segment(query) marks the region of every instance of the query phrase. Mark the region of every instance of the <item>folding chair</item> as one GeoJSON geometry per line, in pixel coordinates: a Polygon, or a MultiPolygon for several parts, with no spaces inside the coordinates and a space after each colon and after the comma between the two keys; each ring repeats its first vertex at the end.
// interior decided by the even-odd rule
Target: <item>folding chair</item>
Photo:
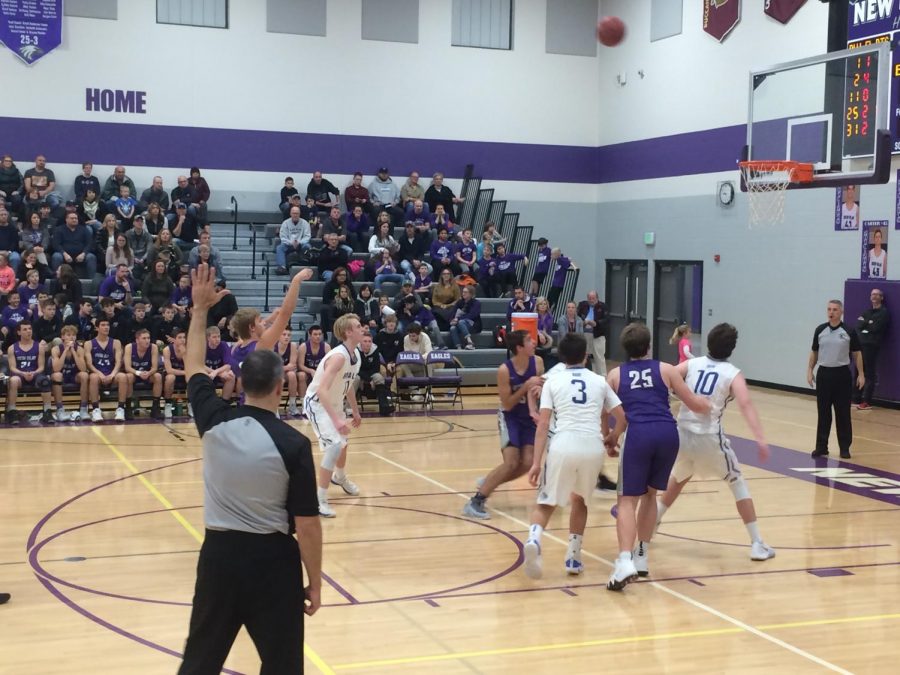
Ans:
{"type": "Polygon", "coordinates": [[[427,407],[430,394],[430,380],[428,376],[425,360],[419,352],[405,351],[398,353],[396,363],[399,374],[402,365],[413,366],[420,366],[425,374],[418,376],[401,376],[397,375],[396,379],[398,396],[397,401],[398,408],[404,405],[411,407],[420,407],[423,411],[427,407]],[[413,394],[412,389],[418,389],[417,393],[413,394]],[[416,400],[414,396],[421,399],[416,400]]]}
{"type": "Polygon", "coordinates": [[[449,403],[452,407],[458,403],[463,409],[463,402],[461,392],[462,377],[459,373],[459,364],[449,351],[443,350],[433,350],[426,356],[426,363],[429,368],[429,401],[432,406],[436,403],[449,403]],[[439,364],[443,368],[436,368],[439,364]]]}

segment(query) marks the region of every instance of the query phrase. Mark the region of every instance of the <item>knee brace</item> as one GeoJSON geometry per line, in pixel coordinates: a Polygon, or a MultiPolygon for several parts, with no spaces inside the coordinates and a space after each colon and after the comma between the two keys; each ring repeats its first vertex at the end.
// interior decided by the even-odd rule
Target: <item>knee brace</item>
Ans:
{"type": "Polygon", "coordinates": [[[737,477],[733,477],[728,481],[729,487],[734,495],[735,501],[740,501],[751,497],[749,489],[743,475],[738,475],[737,477]]]}
{"type": "Polygon", "coordinates": [[[342,451],[346,444],[340,441],[325,448],[321,464],[322,468],[326,469],[330,471],[334,471],[338,460],[342,451]]]}

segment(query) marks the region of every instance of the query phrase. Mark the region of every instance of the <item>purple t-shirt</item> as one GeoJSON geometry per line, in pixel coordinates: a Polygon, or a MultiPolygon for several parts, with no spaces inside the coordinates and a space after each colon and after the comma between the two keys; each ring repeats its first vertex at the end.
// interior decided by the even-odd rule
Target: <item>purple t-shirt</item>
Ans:
{"type": "Polygon", "coordinates": [[[227,363],[231,364],[231,356],[227,346],[224,342],[220,342],[214,350],[207,345],[205,360],[206,367],[215,370],[221,367],[227,363]]]}
{"type": "Polygon", "coordinates": [[[432,261],[435,262],[445,258],[452,259],[455,251],[455,247],[453,243],[449,241],[445,241],[435,240],[431,245],[430,252],[432,261]]]}
{"type": "Polygon", "coordinates": [[[564,256],[560,256],[556,262],[556,266],[553,273],[553,277],[551,285],[553,287],[562,288],[564,285],[566,273],[571,264],[571,260],[564,256]]]}
{"type": "Polygon", "coordinates": [[[477,247],[474,242],[464,243],[466,242],[462,242],[457,245],[456,251],[464,260],[468,261],[472,260],[476,257],[477,247]]]}
{"type": "Polygon", "coordinates": [[[123,302],[127,294],[132,292],[132,284],[130,279],[126,279],[125,284],[119,284],[114,274],[105,278],[98,289],[98,297],[108,297],[117,302],[123,302]]]}
{"type": "Polygon", "coordinates": [[[537,261],[535,269],[535,274],[545,274],[549,271],[551,259],[551,249],[549,246],[539,247],[537,254],[537,261]]]}
{"type": "Polygon", "coordinates": [[[186,288],[181,288],[180,286],[176,286],[170,297],[170,304],[183,307],[189,307],[192,303],[192,289],[190,286],[186,288]]]}

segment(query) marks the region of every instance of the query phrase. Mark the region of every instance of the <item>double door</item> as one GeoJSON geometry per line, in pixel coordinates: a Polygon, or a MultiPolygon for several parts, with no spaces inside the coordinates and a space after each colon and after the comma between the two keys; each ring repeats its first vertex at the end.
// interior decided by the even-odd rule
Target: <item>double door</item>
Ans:
{"type": "Polygon", "coordinates": [[[700,333],[701,308],[702,304],[702,261],[656,261],[655,266],[654,323],[653,328],[654,344],[653,357],[669,363],[678,364],[677,344],[669,344],[676,327],[682,324],[689,324],[694,334],[694,354],[705,353],[705,349],[698,349],[697,338],[700,333]]]}
{"type": "Polygon", "coordinates": [[[608,347],[608,358],[614,361],[623,361],[627,358],[620,344],[619,337],[625,326],[633,322],[647,322],[648,275],[648,262],[644,260],[608,260],[606,266],[606,304],[610,315],[608,347]]]}

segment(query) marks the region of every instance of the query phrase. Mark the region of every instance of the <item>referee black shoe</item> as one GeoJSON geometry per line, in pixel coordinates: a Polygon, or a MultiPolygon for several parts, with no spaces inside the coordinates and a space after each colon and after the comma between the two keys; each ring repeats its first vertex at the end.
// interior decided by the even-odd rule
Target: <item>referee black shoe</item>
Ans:
{"type": "Polygon", "coordinates": [[[813,450],[811,454],[811,455],[814,459],[816,457],[827,456],[829,453],[827,449],[820,449],[816,448],[818,449],[813,450]]]}
{"type": "Polygon", "coordinates": [[[851,455],[849,449],[845,450],[841,450],[840,453],[840,457],[843,459],[850,459],[851,455]]]}
{"type": "Polygon", "coordinates": [[[8,593],[0,593],[0,605],[7,603],[11,598],[11,595],[8,593]]]}

